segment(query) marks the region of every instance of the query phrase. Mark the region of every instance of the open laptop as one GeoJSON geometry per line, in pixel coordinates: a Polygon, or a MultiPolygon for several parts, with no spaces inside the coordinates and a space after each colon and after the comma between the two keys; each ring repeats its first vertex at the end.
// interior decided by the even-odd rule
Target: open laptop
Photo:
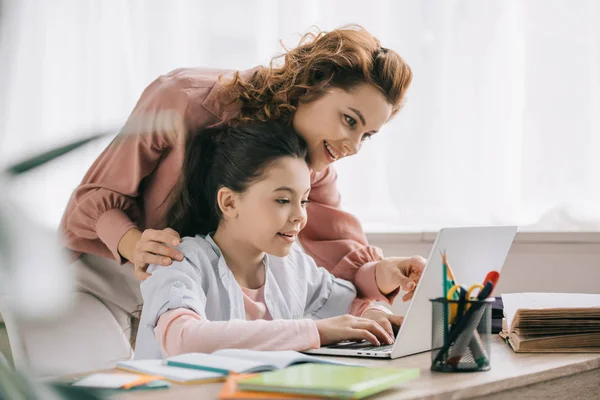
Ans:
{"type": "MultiPolygon", "coordinates": [[[[475,283],[482,283],[488,272],[494,270],[500,272],[510,248],[517,230],[517,226],[487,226],[485,227],[468,227],[444,228],[438,234],[418,285],[409,306],[402,325],[397,334],[393,345],[375,346],[367,342],[344,342],[306,351],[311,354],[384,358],[397,358],[431,350],[432,307],[430,299],[442,296],[442,267],[441,252],[446,252],[457,283],[467,287],[475,283]]],[[[395,302],[402,302],[400,295],[395,302]]]]}

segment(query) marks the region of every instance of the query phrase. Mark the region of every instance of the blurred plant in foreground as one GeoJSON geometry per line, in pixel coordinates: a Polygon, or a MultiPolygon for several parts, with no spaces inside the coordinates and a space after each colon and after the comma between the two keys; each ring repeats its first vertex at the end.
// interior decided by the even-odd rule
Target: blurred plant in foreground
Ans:
{"type": "MultiPolygon", "coordinates": [[[[35,156],[10,167],[0,173],[0,301],[2,310],[11,314],[11,323],[16,324],[16,332],[20,323],[56,318],[68,308],[74,292],[74,282],[70,272],[67,254],[59,242],[59,235],[35,223],[17,206],[11,203],[6,194],[10,190],[11,182],[20,175],[39,167],[86,144],[97,139],[108,136],[113,132],[97,134],[35,156]]],[[[41,399],[96,399],[92,393],[62,385],[46,385],[34,382],[24,374],[14,371],[0,357],[0,399],[20,400],[41,399]]]]}

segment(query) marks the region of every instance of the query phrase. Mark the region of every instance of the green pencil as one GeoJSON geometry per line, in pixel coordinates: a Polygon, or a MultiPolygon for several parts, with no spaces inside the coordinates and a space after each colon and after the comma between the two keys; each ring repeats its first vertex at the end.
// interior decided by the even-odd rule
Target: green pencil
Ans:
{"type": "Polygon", "coordinates": [[[444,345],[446,344],[448,331],[448,304],[446,300],[446,295],[449,289],[448,284],[447,270],[446,259],[446,255],[444,251],[442,254],[442,262],[443,284],[443,297],[442,295],[443,303],[442,301],[443,307],[444,321],[443,326],[443,330],[444,345]]]}

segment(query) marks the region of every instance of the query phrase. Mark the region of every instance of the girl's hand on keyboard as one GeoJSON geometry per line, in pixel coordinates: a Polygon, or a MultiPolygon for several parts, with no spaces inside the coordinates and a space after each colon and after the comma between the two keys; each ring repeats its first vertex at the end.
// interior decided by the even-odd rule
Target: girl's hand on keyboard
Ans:
{"type": "Polygon", "coordinates": [[[399,327],[402,324],[404,317],[388,313],[382,310],[375,308],[370,308],[365,311],[361,317],[372,320],[376,322],[387,332],[390,337],[395,338],[393,326],[399,327]]]}
{"type": "Polygon", "coordinates": [[[334,317],[315,321],[316,323],[322,345],[332,344],[347,340],[366,340],[376,346],[393,343],[393,337],[389,335],[381,325],[374,321],[366,318],[356,317],[348,314],[342,316],[334,317]]]}

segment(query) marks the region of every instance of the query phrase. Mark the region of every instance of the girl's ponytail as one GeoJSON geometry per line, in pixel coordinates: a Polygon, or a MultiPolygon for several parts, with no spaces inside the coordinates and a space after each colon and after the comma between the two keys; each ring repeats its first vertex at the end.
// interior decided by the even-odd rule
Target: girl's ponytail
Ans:
{"type": "Polygon", "coordinates": [[[210,129],[202,132],[192,134],[186,145],[187,149],[182,168],[182,172],[175,199],[166,217],[169,226],[182,236],[193,236],[197,234],[207,234],[217,229],[219,217],[215,211],[216,207],[216,193],[211,193],[214,183],[213,173],[214,161],[218,147],[217,143],[221,134],[220,130],[210,129]]]}

